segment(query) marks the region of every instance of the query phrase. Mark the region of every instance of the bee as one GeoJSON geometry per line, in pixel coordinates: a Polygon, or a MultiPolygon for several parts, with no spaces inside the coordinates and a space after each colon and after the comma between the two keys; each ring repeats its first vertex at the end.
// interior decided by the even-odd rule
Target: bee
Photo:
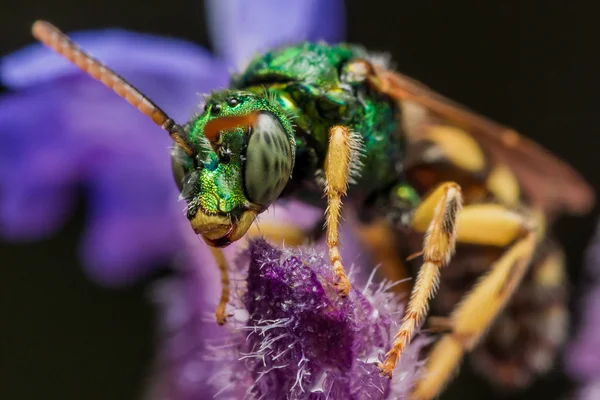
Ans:
{"type": "MultiPolygon", "coordinates": [[[[415,278],[399,329],[384,361],[378,364],[381,374],[390,378],[402,353],[426,318],[428,326],[439,336],[428,351],[425,373],[412,392],[415,399],[431,399],[441,392],[468,352],[495,381],[516,387],[550,367],[553,352],[563,341],[566,318],[562,251],[552,238],[550,226],[560,214],[585,214],[595,202],[593,190],[573,169],[515,131],[477,115],[394,70],[380,57],[351,44],[303,43],[277,48],[255,57],[241,73],[232,76],[229,89],[210,94],[203,111],[181,126],[127,81],[89,55],[51,24],[39,20],[32,27],[33,36],[109,87],[168,132],[174,143],[172,154],[174,176],[186,205],[191,228],[207,242],[220,268],[223,288],[216,314],[218,324],[225,323],[229,289],[227,266],[221,249],[252,233],[253,222],[277,199],[288,198],[323,207],[325,229],[314,228],[325,236],[339,296],[347,296],[351,288],[340,252],[339,227],[344,199],[344,212],[354,213],[362,228],[365,243],[391,276],[404,269],[415,278]]],[[[290,231],[284,223],[272,231],[272,237],[285,238],[290,231]]]]}

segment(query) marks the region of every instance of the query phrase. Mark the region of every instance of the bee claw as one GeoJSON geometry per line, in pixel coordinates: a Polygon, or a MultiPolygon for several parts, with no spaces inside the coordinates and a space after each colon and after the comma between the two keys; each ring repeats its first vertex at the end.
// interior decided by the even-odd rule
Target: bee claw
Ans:
{"type": "Polygon", "coordinates": [[[338,277],[339,279],[335,286],[336,286],[338,292],[341,297],[347,297],[351,288],[351,285],[348,279],[345,275],[339,275],[338,277]]]}
{"type": "Polygon", "coordinates": [[[377,362],[375,364],[380,371],[380,376],[390,378],[388,379],[392,379],[393,373],[392,369],[389,369],[391,368],[385,366],[385,364],[377,362]]]}
{"type": "Polygon", "coordinates": [[[225,311],[225,307],[224,303],[222,306],[221,304],[217,307],[216,316],[217,324],[223,326],[226,322],[228,317],[230,317],[234,315],[232,314],[226,314],[225,311]]]}

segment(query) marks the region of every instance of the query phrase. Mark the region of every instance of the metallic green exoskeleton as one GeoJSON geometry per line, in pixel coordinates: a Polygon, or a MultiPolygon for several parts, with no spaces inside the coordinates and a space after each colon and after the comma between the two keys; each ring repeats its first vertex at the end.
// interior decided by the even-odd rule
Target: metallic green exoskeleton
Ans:
{"type": "Polygon", "coordinates": [[[40,20],[33,25],[33,35],[119,94],[169,133],[175,142],[172,156],[175,179],[188,206],[187,215],[195,232],[201,235],[210,247],[220,268],[223,288],[216,316],[220,324],[225,323],[229,293],[227,267],[221,248],[243,237],[259,214],[279,198],[288,197],[324,206],[330,262],[338,278],[337,289],[343,297],[351,290],[339,253],[339,230],[342,196],[346,195],[363,224],[380,224],[384,234],[368,235],[361,241],[379,257],[388,276],[398,280],[405,264],[400,258],[412,254],[415,279],[401,325],[384,362],[378,365],[382,374],[390,377],[407,344],[431,308],[436,314],[442,337],[433,344],[427,360],[427,372],[414,389],[412,399],[431,399],[442,391],[466,352],[474,351],[483,372],[504,385],[521,386],[550,367],[553,354],[564,338],[566,310],[560,301],[565,274],[560,249],[555,245],[546,226],[560,213],[585,214],[594,203],[594,191],[573,169],[512,130],[476,115],[391,69],[358,46],[305,43],[276,49],[254,58],[243,72],[233,77],[229,89],[210,95],[202,113],[183,126],[174,123],[162,110],[121,77],[85,53],[53,26],[40,20]],[[525,349],[512,355],[513,348],[525,349]],[[510,303],[515,294],[520,301],[510,303]]]}
{"type": "MultiPolygon", "coordinates": [[[[398,109],[397,102],[372,89],[351,70],[353,60],[369,58],[368,54],[361,48],[347,45],[329,45],[322,43],[303,43],[298,45],[274,50],[255,58],[242,73],[232,77],[231,89],[208,96],[204,112],[186,125],[186,130],[195,155],[189,158],[181,149],[174,152],[174,166],[178,183],[188,204],[188,218],[198,227],[206,222],[205,216],[196,213],[227,215],[235,221],[245,212],[249,203],[260,206],[259,211],[264,209],[281,196],[295,196],[310,202],[317,202],[323,195],[323,166],[329,143],[329,129],[337,124],[349,127],[362,143],[362,148],[353,160],[353,167],[361,167],[349,192],[351,201],[363,202],[377,191],[402,182],[403,138],[397,123],[398,109]],[[209,121],[230,116],[242,116],[254,112],[260,115],[254,127],[236,126],[220,132],[219,144],[211,146],[203,130],[209,121]]],[[[232,236],[218,244],[225,245],[231,242],[232,236]]],[[[244,232],[240,232],[233,237],[238,238],[244,232]]],[[[212,235],[211,240],[219,239],[212,235]]]]}

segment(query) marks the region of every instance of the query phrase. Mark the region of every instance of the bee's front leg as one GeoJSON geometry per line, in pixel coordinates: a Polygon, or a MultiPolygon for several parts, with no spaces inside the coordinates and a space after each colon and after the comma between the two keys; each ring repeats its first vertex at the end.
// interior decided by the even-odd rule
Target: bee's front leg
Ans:
{"type": "Polygon", "coordinates": [[[359,149],[361,144],[357,137],[352,134],[348,127],[340,126],[334,126],[329,131],[329,146],[324,168],[326,181],[325,194],[327,198],[326,223],[326,240],[329,251],[330,261],[338,278],[338,288],[341,295],[345,297],[349,293],[351,286],[342,263],[342,258],[339,249],[339,227],[342,205],[341,197],[346,195],[351,171],[356,166],[352,165],[356,153],[359,149]]]}
{"type": "Polygon", "coordinates": [[[221,282],[222,288],[220,300],[216,310],[216,320],[219,325],[225,325],[227,316],[226,313],[226,306],[230,298],[230,281],[228,272],[229,270],[229,266],[222,249],[210,246],[209,247],[212,254],[219,268],[221,275],[221,282]]]}

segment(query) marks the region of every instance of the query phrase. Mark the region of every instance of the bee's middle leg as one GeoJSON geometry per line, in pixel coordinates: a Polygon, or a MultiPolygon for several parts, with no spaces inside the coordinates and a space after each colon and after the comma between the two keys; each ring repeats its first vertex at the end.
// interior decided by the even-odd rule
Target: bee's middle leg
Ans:
{"type": "Polygon", "coordinates": [[[421,321],[427,312],[429,300],[436,292],[439,281],[440,269],[448,263],[454,251],[456,239],[456,222],[462,207],[462,196],[460,187],[456,183],[448,182],[440,185],[417,207],[413,216],[413,228],[420,227],[423,223],[426,227],[426,233],[423,248],[423,257],[424,261],[418,273],[402,323],[396,335],[392,347],[386,355],[385,361],[378,365],[382,375],[391,377],[397,363],[406,346],[412,338],[415,328],[419,326],[421,321]]]}

